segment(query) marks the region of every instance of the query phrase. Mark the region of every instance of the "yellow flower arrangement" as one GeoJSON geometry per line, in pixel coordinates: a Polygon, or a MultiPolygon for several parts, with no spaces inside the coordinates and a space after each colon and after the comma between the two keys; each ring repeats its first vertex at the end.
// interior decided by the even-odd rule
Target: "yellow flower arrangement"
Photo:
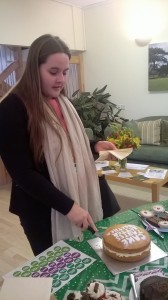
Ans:
{"type": "Polygon", "coordinates": [[[109,141],[113,143],[118,149],[131,148],[136,149],[140,147],[140,139],[138,136],[134,136],[133,132],[130,128],[124,127],[119,128],[117,125],[111,125],[111,128],[112,130],[110,134],[107,138],[107,141],[109,141]]]}

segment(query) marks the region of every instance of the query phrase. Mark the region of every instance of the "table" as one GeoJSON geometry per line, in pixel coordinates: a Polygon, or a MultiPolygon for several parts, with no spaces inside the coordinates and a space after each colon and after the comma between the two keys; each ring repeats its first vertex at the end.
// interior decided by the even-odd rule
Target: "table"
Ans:
{"type": "MultiPolygon", "coordinates": [[[[121,183],[137,186],[143,187],[151,189],[152,195],[152,202],[157,202],[159,201],[160,189],[162,186],[168,182],[168,171],[164,179],[148,179],[144,181],[131,179],[132,178],[126,178],[118,177],[119,172],[120,171],[116,169],[117,172],[112,174],[105,175],[106,179],[108,180],[115,181],[121,183]]],[[[125,169],[129,172],[134,176],[138,175],[137,174],[137,172],[141,172],[139,170],[125,169]]],[[[112,162],[111,161],[112,166],[115,163],[116,165],[116,162],[112,162]]],[[[152,168],[150,165],[148,168],[152,168]]],[[[146,168],[145,172],[147,170],[146,168]]],[[[100,175],[100,170],[99,173],[100,175]]],[[[155,167],[154,169],[156,169],[155,167]]]]}
{"type": "MultiPolygon", "coordinates": [[[[122,293],[126,300],[127,300],[131,286],[129,279],[129,274],[133,271],[124,272],[117,275],[112,275],[105,265],[94,251],[87,242],[87,240],[93,238],[93,235],[88,231],[86,231],[84,237],[84,241],[80,243],[72,241],[66,241],[67,243],[88,255],[89,255],[96,259],[96,261],[86,269],[81,272],[78,276],[74,278],[66,285],[57,291],[56,295],[58,300],[66,299],[66,297],[70,290],[83,291],[86,287],[89,282],[93,280],[97,280],[103,283],[108,288],[122,293]]],[[[150,203],[133,209],[135,210],[129,210],[125,212],[117,214],[111,217],[98,222],[97,221],[97,226],[100,231],[103,232],[105,228],[106,228],[114,224],[125,223],[129,223],[134,224],[138,226],[143,227],[136,213],[134,212],[138,212],[142,209],[149,209],[152,207],[152,203],[150,203]]],[[[145,265],[138,268],[139,271],[161,267],[168,276],[168,271],[167,267],[168,263],[168,257],[161,259],[145,265]]],[[[152,241],[156,244],[163,250],[167,252],[168,250],[168,233],[164,233],[165,237],[164,240],[160,239],[154,232],[150,232],[151,237],[152,241]]],[[[163,204],[166,210],[168,210],[168,199],[159,203],[163,204]]]]}

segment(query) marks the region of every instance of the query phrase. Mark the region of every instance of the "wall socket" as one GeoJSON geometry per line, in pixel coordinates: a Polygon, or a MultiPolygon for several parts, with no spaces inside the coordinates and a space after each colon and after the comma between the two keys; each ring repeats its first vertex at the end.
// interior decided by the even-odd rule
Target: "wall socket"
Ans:
{"type": "Polygon", "coordinates": [[[117,106],[118,108],[119,109],[125,110],[125,105],[124,104],[120,104],[117,106]]]}

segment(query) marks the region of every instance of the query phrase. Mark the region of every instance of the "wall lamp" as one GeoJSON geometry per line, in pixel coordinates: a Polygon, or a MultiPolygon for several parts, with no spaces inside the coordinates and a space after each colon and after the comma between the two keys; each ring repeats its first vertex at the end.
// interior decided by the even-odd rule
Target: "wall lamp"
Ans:
{"type": "Polygon", "coordinates": [[[138,46],[142,47],[146,46],[151,42],[152,38],[137,38],[136,37],[135,42],[138,46]]]}

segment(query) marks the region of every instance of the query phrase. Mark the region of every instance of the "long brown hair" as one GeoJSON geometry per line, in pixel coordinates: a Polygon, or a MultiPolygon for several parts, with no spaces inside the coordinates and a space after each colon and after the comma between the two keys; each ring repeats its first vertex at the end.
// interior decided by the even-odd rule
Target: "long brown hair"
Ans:
{"type": "MultiPolygon", "coordinates": [[[[43,105],[44,97],[42,94],[40,79],[39,70],[40,65],[46,62],[47,58],[51,55],[55,53],[63,53],[67,54],[70,60],[71,55],[70,51],[67,45],[58,37],[53,36],[49,34],[45,34],[36,39],[31,45],[29,51],[26,66],[23,75],[17,85],[13,88],[12,93],[17,94],[24,103],[27,110],[29,120],[28,125],[28,129],[30,133],[30,146],[32,150],[34,158],[35,163],[40,162],[43,157],[42,141],[43,141],[42,121],[46,120],[48,123],[49,121],[44,111],[43,105]]],[[[64,93],[64,91],[61,92],[64,93]]]]}

